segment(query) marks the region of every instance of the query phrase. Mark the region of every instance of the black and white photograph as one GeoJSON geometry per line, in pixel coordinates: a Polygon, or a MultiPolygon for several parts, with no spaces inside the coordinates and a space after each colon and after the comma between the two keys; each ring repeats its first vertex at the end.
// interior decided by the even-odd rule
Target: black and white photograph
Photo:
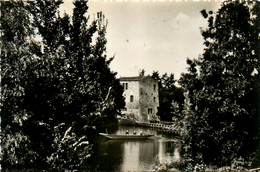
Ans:
{"type": "Polygon", "coordinates": [[[1,51],[0,56],[0,151],[0,171],[13,172],[63,171],[70,172],[217,172],[260,172],[260,166],[260,0],[255,0],[0,0],[1,51]]]}

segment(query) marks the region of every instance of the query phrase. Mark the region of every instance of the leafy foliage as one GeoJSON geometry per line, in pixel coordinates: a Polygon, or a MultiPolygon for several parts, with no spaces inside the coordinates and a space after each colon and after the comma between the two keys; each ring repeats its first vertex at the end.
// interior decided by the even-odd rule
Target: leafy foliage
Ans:
{"type": "Polygon", "coordinates": [[[2,41],[1,46],[2,51],[1,58],[1,94],[2,164],[2,169],[45,169],[49,167],[55,170],[61,171],[81,168],[91,154],[91,134],[96,129],[98,130],[109,122],[116,124],[116,117],[123,105],[122,89],[119,83],[115,78],[116,74],[110,71],[109,65],[113,58],[107,60],[105,47],[106,41],[105,35],[107,23],[102,12],[98,13],[98,18],[91,23],[85,15],[88,9],[87,2],[83,0],[73,2],[74,6],[72,18],[66,14],[61,18],[58,8],[63,2],[59,0],[43,1],[38,0],[29,2],[17,1],[11,1],[3,2],[1,6],[2,15],[1,20],[2,41]]]}
{"type": "Polygon", "coordinates": [[[173,113],[175,110],[175,108],[179,108],[182,109],[183,105],[184,96],[183,95],[183,90],[175,85],[176,80],[174,79],[174,75],[172,74],[169,75],[166,73],[161,76],[160,77],[158,72],[153,72],[152,75],[153,78],[157,80],[158,80],[159,86],[159,99],[160,105],[158,109],[158,117],[159,115],[161,121],[172,121],[173,116],[174,118],[175,113],[173,113]],[[177,106],[173,107],[172,104],[174,102],[178,103],[177,104],[177,106]]]}
{"type": "Polygon", "coordinates": [[[64,132],[62,132],[62,128],[64,127],[64,124],[61,124],[56,127],[55,128],[53,135],[54,133],[54,142],[52,145],[55,151],[49,156],[47,157],[47,161],[50,165],[51,169],[55,169],[61,171],[78,169],[82,169],[82,168],[86,163],[86,159],[90,157],[91,153],[91,147],[90,142],[86,140],[86,136],[82,136],[81,138],[77,138],[76,134],[72,131],[72,127],[70,127],[64,132]]]}
{"type": "Polygon", "coordinates": [[[208,19],[208,28],[201,31],[204,41],[205,48],[203,56],[196,60],[186,60],[189,66],[187,74],[183,74],[179,82],[185,90],[185,102],[183,112],[184,116],[178,125],[183,127],[180,132],[183,138],[183,142],[186,146],[183,150],[186,157],[193,168],[197,164],[205,163],[208,165],[213,164],[219,166],[229,166],[233,161],[241,156],[248,160],[249,154],[259,146],[259,113],[259,72],[259,16],[256,12],[259,7],[259,2],[233,1],[225,1],[220,9],[215,13],[202,10],[201,12],[204,18],[208,19]]]}

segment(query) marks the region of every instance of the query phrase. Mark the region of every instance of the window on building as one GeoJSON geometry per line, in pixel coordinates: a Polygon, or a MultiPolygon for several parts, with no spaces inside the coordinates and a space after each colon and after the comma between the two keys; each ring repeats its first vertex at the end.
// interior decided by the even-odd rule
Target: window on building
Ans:
{"type": "Polygon", "coordinates": [[[154,84],[154,91],[156,91],[156,84],[154,84]]]}
{"type": "Polygon", "coordinates": [[[126,90],[128,89],[128,83],[123,83],[123,87],[125,91],[126,90]]]}
{"type": "Polygon", "coordinates": [[[156,97],[154,97],[154,102],[156,102],[156,97]]]}
{"type": "Polygon", "coordinates": [[[148,114],[152,114],[153,112],[152,111],[153,109],[152,108],[148,108],[148,114]]]}
{"type": "Polygon", "coordinates": [[[133,102],[134,100],[134,96],[132,95],[130,95],[130,102],[133,102]]]}

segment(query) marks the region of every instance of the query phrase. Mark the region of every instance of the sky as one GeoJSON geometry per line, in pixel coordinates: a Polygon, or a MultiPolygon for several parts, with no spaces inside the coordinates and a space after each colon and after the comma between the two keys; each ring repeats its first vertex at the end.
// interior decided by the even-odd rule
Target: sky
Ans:
{"type": "MultiPolygon", "coordinates": [[[[207,22],[199,12],[204,9],[215,11],[221,6],[221,0],[90,0],[88,3],[89,9],[87,15],[92,16],[101,10],[108,21],[107,34],[106,33],[107,43],[107,57],[115,57],[110,66],[112,71],[117,72],[117,77],[130,76],[137,76],[140,70],[144,68],[146,76],[154,71],[158,71],[161,76],[163,73],[174,74],[175,79],[179,79],[180,75],[185,72],[187,67],[186,60],[188,58],[194,59],[203,53],[203,39],[200,32],[200,28],[207,28],[207,22]]],[[[71,0],[63,0],[66,2],[61,6],[61,11],[65,11],[71,15],[73,7],[71,0]]]]}

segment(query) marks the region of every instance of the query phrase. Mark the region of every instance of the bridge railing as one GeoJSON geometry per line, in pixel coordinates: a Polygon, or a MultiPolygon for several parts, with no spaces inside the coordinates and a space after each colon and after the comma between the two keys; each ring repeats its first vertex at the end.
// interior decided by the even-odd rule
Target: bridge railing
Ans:
{"type": "Polygon", "coordinates": [[[163,123],[159,122],[161,123],[157,123],[141,122],[137,122],[135,123],[139,126],[142,126],[154,128],[162,129],[177,133],[176,130],[177,132],[177,128],[174,124],[173,125],[171,121],[171,123],[166,123],[168,124],[163,123]]]}

